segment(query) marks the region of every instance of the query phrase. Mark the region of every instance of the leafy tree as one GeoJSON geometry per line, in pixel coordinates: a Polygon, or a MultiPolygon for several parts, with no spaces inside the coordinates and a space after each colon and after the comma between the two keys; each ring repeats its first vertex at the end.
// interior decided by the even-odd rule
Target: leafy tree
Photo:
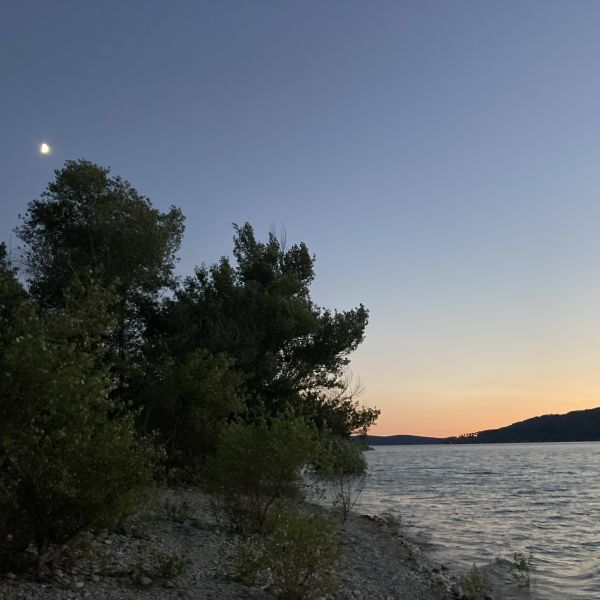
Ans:
{"type": "Polygon", "coordinates": [[[64,291],[75,277],[92,272],[98,276],[105,288],[115,286],[119,297],[129,298],[154,294],[172,283],[175,254],[179,247],[183,231],[183,217],[180,210],[173,207],[165,214],[156,209],[126,181],[119,177],[109,177],[109,170],[85,160],[66,161],[64,168],[55,171],[56,176],[39,198],[30,202],[22,225],[17,231],[27,246],[26,260],[31,280],[31,291],[48,305],[62,305],[64,291]]]}
{"type": "Polygon", "coordinates": [[[17,271],[9,265],[6,246],[4,243],[0,243],[0,347],[4,338],[7,334],[9,325],[15,317],[16,313],[27,297],[27,293],[17,279],[17,271]]]}
{"type": "Polygon", "coordinates": [[[85,160],[66,161],[64,168],[55,171],[55,178],[39,198],[30,202],[22,224],[16,231],[26,245],[25,257],[30,281],[30,291],[45,307],[61,307],[64,303],[64,294],[73,281],[86,280],[91,274],[102,287],[113,290],[116,295],[112,308],[117,319],[112,338],[110,359],[115,365],[119,378],[123,379],[127,370],[132,368],[132,356],[137,355],[143,313],[157,298],[162,289],[173,284],[175,256],[180,244],[183,231],[183,216],[180,210],[173,207],[166,214],[157,210],[124,179],[109,176],[109,170],[85,160]]]}
{"type": "Polygon", "coordinates": [[[99,288],[78,288],[66,294],[64,309],[43,313],[22,293],[20,302],[13,303],[16,280],[5,264],[0,271],[1,334],[0,339],[0,534],[0,554],[26,549],[32,542],[37,550],[37,568],[40,575],[44,574],[66,545],[83,529],[97,525],[111,525],[135,508],[146,490],[153,485],[157,456],[153,444],[136,436],[132,415],[121,414],[110,397],[111,380],[103,359],[104,347],[97,333],[110,323],[107,292],[99,288]],[[4,308],[12,302],[11,311],[4,308]]]}
{"type": "Polygon", "coordinates": [[[145,418],[146,430],[157,430],[167,451],[169,472],[172,477],[193,475],[196,468],[215,447],[219,434],[233,414],[241,414],[245,406],[241,389],[242,379],[232,368],[233,360],[223,355],[212,355],[204,349],[192,352],[181,362],[176,362],[172,357],[167,357],[145,391],[146,395],[141,402],[146,407],[145,418]]]}
{"type": "Polygon", "coordinates": [[[378,409],[365,406],[360,403],[359,398],[363,391],[360,385],[352,385],[352,375],[345,375],[336,380],[335,385],[329,387],[315,388],[307,390],[302,394],[302,400],[301,411],[313,420],[322,432],[332,432],[347,437],[347,434],[353,434],[366,435],[369,427],[375,423],[380,413],[378,409]]]}
{"type": "Polygon", "coordinates": [[[235,226],[234,248],[235,266],[225,257],[213,266],[197,268],[194,277],[187,278],[173,300],[168,300],[155,328],[154,335],[169,340],[169,354],[182,357],[201,347],[212,353],[225,353],[235,359],[235,369],[244,376],[250,410],[265,406],[271,415],[280,414],[290,405],[299,413],[306,414],[322,427],[334,427],[337,433],[347,435],[355,430],[368,427],[377,417],[377,411],[364,412],[354,399],[346,397],[335,399],[335,391],[342,392],[349,355],[363,339],[369,313],[362,305],[352,310],[340,312],[319,308],[310,299],[310,285],[314,277],[314,258],[303,243],[288,248],[271,233],[265,243],[257,241],[251,225],[235,226]]]}

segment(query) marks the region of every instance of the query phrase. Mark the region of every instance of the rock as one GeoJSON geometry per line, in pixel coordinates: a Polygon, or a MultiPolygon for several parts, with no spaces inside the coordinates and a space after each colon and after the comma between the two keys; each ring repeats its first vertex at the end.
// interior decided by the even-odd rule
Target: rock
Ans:
{"type": "Polygon", "coordinates": [[[74,582],[73,587],[76,589],[80,589],[84,587],[84,583],[80,581],[76,581],[78,582],[74,582]]]}
{"type": "Polygon", "coordinates": [[[15,580],[16,579],[16,575],[14,573],[10,572],[9,572],[7,574],[6,572],[6,577],[11,580],[15,580]]]}
{"type": "Polygon", "coordinates": [[[98,583],[100,581],[100,577],[96,574],[93,574],[91,578],[94,583],[98,583]]]}
{"type": "Polygon", "coordinates": [[[152,584],[153,580],[150,578],[144,575],[138,579],[139,584],[145,587],[149,586],[152,584]]]}

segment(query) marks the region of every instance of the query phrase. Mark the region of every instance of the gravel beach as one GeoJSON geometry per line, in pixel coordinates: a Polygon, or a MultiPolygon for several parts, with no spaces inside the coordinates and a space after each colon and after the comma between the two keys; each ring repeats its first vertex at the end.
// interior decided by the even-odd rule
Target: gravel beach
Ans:
{"type": "MultiPolygon", "coordinates": [[[[57,571],[51,580],[38,582],[24,576],[8,573],[0,576],[0,598],[8,600],[67,599],[87,598],[91,600],[110,599],[245,599],[274,598],[270,591],[247,587],[233,580],[227,575],[229,559],[235,549],[236,537],[215,520],[208,496],[192,490],[163,490],[153,505],[130,520],[114,532],[100,531],[88,535],[82,549],[83,557],[73,562],[73,566],[57,571]]],[[[341,529],[342,555],[334,573],[342,585],[338,591],[322,598],[341,599],[362,599],[445,600],[461,597],[456,578],[442,565],[434,563],[389,520],[353,514],[341,529]]]]}

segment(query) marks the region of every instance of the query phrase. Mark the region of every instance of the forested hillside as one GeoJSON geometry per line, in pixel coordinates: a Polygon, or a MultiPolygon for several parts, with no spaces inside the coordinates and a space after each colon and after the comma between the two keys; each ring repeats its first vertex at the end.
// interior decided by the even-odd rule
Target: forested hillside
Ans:
{"type": "Polygon", "coordinates": [[[506,427],[449,438],[445,441],[449,443],[481,443],[556,442],[600,441],[600,408],[576,411],[561,415],[553,414],[536,417],[512,424],[506,427]]]}

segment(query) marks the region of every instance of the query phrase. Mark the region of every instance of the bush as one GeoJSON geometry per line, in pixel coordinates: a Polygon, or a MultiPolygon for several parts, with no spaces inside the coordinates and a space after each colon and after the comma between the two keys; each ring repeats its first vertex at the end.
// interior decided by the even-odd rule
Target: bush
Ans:
{"type": "Polygon", "coordinates": [[[384,525],[388,528],[394,532],[399,532],[402,526],[402,517],[391,512],[383,512],[380,516],[384,525]]]}
{"type": "Polygon", "coordinates": [[[223,433],[215,455],[208,463],[204,473],[206,488],[215,495],[217,502],[236,529],[243,531],[261,531],[265,527],[270,510],[277,499],[294,497],[301,491],[302,483],[301,469],[314,459],[317,449],[317,442],[313,430],[301,419],[288,416],[282,416],[275,419],[269,424],[262,422],[257,424],[233,423],[223,433]]]}
{"type": "MultiPolygon", "coordinates": [[[[51,321],[44,320],[29,301],[23,301],[2,324],[0,340],[0,510],[0,550],[6,559],[33,544],[37,552],[37,570],[40,575],[45,573],[68,543],[81,531],[94,526],[111,526],[135,509],[147,490],[152,486],[158,457],[152,443],[136,436],[133,415],[123,414],[109,395],[112,386],[107,369],[101,366],[103,352],[100,340],[81,327],[102,315],[103,295],[92,292],[90,296],[69,299],[70,307],[66,312],[53,312],[51,321]],[[86,311],[93,308],[96,317],[86,318],[86,311]]],[[[0,278],[0,304],[5,289],[0,278]]]]}
{"type": "Polygon", "coordinates": [[[306,516],[297,508],[280,504],[273,519],[272,533],[267,537],[255,535],[247,539],[239,545],[234,565],[236,575],[246,584],[268,587],[277,594],[278,599],[291,600],[320,597],[325,593],[335,591],[337,584],[331,572],[340,554],[339,540],[335,525],[319,511],[306,516]]]}
{"type": "Polygon", "coordinates": [[[318,477],[326,480],[334,494],[334,508],[340,515],[342,522],[345,522],[363,490],[366,482],[366,474],[367,466],[362,447],[358,442],[337,436],[329,436],[322,439],[322,447],[315,465],[315,471],[318,477]]]}
{"type": "Polygon", "coordinates": [[[513,556],[513,562],[510,569],[511,574],[519,586],[520,587],[529,587],[531,584],[531,576],[534,569],[533,560],[533,554],[531,553],[528,555],[522,552],[516,552],[513,556]]]}
{"type": "Polygon", "coordinates": [[[191,353],[181,362],[168,358],[164,359],[155,379],[147,384],[142,396],[142,404],[146,406],[145,423],[147,429],[158,431],[167,453],[167,467],[170,480],[189,480],[197,473],[198,468],[215,449],[219,434],[226,425],[229,417],[242,411],[244,405],[240,390],[241,378],[233,369],[233,360],[223,355],[211,355],[207,350],[198,350],[191,353]]]}
{"type": "Polygon", "coordinates": [[[481,600],[487,595],[491,588],[489,581],[481,572],[479,568],[474,563],[469,573],[462,579],[461,584],[462,591],[465,597],[469,600],[481,600]]]}
{"type": "Polygon", "coordinates": [[[180,576],[191,563],[189,556],[171,552],[167,553],[155,551],[150,551],[150,566],[146,572],[150,577],[171,580],[180,576]]]}

